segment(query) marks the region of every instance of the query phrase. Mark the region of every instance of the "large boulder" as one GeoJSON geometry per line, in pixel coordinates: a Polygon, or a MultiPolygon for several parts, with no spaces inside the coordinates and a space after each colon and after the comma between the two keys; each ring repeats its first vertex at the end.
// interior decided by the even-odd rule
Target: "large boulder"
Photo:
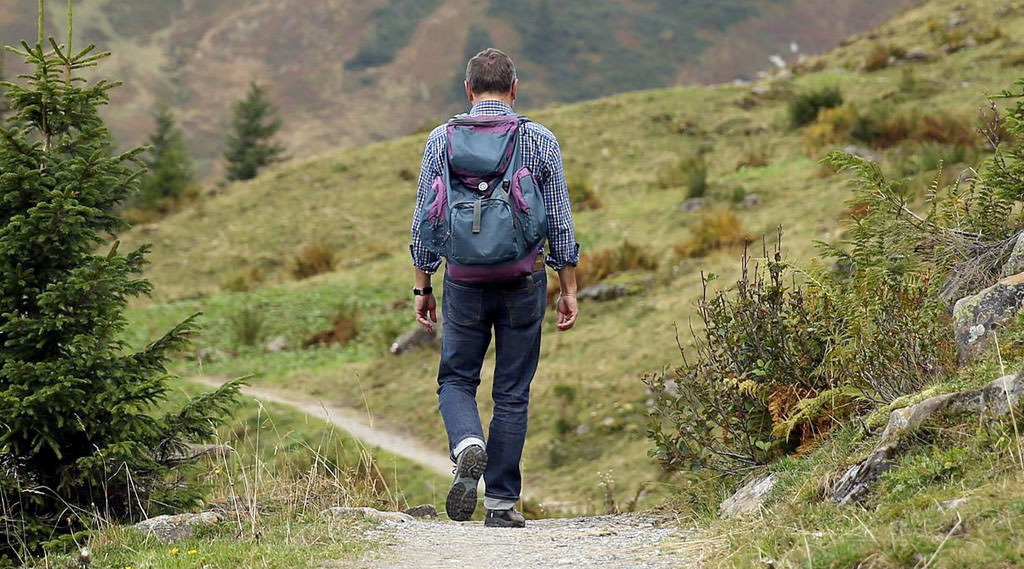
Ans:
{"type": "Polygon", "coordinates": [[[1004,279],[975,295],[963,298],[956,302],[953,313],[954,329],[958,353],[961,363],[966,363],[991,347],[995,330],[1003,323],[1016,315],[1024,298],[1024,272],[1004,279]]]}
{"type": "Polygon", "coordinates": [[[720,508],[720,514],[722,518],[741,517],[755,514],[760,511],[765,501],[774,488],[777,480],[777,473],[757,477],[746,484],[732,496],[721,503],[720,508]]]}
{"type": "Polygon", "coordinates": [[[198,527],[214,525],[222,520],[221,516],[213,511],[194,514],[164,515],[154,517],[135,524],[134,528],[153,536],[163,542],[178,541],[192,536],[198,527]]]}
{"type": "Polygon", "coordinates": [[[827,493],[829,499],[839,504],[858,502],[867,496],[874,482],[885,472],[891,468],[902,447],[900,443],[929,419],[941,411],[970,412],[989,418],[1003,416],[1019,406],[1024,390],[1024,371],[1016,375],[1007,375],[992,382],[982,388],[934,396],[913,405],[892,411],[878,447],[864,459],[847,469],[827,493]]]}
{"type": "Polygon", "coordinates": [[[1011,253],[1008,259],[1001,269],[1001,277],[1006,278],[1024,272],[1024,240],[1018,236],[1015,242],[1011,253]]]}

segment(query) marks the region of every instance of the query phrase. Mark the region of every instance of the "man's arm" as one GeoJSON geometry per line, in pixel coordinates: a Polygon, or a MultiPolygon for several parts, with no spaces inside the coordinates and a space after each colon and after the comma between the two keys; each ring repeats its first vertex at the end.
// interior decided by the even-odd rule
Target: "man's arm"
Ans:
{"type": "Polygon", "coordinates": [[[548,234],[549,254],[546,263],[558,272],[561,292],[557,303],[558,319],[557,327],[561,331],[567,331],[573,328],[578,316],[576,269],[579,259],[579,246],[576,241],[571,206],[561,153],[556,140],[548,148],[545,164],[547,172],[545,177],[543,191],[548,222],[548,234]]]}
{"type": "MultiPolygon", "coordinates": [[[[431,286],[431,276],[439,268],[441,260],[436,254],[424,248],[421,242],[418,222],[430,196],[431,189],[431,181],[439,175],[435,157],[437,153],[436,139],[431,135],[426,144],[422,161],[412,222],[410,251],[414,267],[414,288],[425,289],[431,286]]],[[[437,322],[436,313],[436,297],[432,294],[415,296],[414,309],[417,321],[429,331],[433,331],[433,324],[437,322]]]]}
{"type": "Polygon", "coordinates": [[[568,331],[574,327],[578,314],[576,272],[576,267],[573,265],[567,265],[558,271],[560,286],[560,294],[557,305],[558,317],[557,328],[561,331],[568,331]]]}

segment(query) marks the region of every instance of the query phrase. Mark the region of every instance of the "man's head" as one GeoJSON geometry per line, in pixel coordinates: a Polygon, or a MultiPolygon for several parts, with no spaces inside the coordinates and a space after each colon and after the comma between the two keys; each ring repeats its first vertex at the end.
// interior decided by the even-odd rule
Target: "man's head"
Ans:
{"type": "Polygon", "coordinates": [[[509,56],[499,50],[493,48],[489,48],[480,52],[469,61],[466,74],[465,86],[466,94],[472,104],[484,100],[497,100],[505,102],[511,105],[515,100],[518,81],[514,64],[509,56]]]}

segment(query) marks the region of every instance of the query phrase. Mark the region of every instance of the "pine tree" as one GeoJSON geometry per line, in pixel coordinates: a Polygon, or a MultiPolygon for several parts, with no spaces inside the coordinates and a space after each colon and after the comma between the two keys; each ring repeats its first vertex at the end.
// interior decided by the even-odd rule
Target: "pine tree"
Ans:
{"type": "MultiPolygon", "coordinates": [[[[110,153],[108,132],[97,112],[117,83],[101,81],[90,84],[77,76],[82,69],[96,65],[106,54],[95,54],[92,46],[78,52],[51,39],[45,48],[42,37],[44,6],[39,0],[40,37],[34,46],[26,42],[12,52],[24,57],[31,72],[23,83],[10,85],[5,95],[11,106],[10,121],[0,128],[0,307],[0,566],[6,557],[24,560],[45,538],[90,526],[94,515],[125,521],[171,508],[192,506],[199,495],[178,458],[189,442],[210,438],[237,394],[238,382],[192,400],[180,409],[156,413],[155,405],[167,409],[167,357],[184,345],[195,330],[192,317],[140,351],[132,351],[121,338],[127,301],[151,290],[141,275],[146,259],[146,247],[122,255],[115,241],[105,254],[95,254],[107,235],[115,235],[125,224],[115,211],[138,188],[138,149],[121,154],[110,153]]],[[[72,37],[69,0],[68,38],[72,37]]]]}
{"type": "Polygon", "coordinates": [[[174,117],[169,107],[161,104],[154,117],[156,129],[149,139],[150,148],[144,161],[148,171],[141,181],[141,191],[136,201],[139,207],[166,211],[195,182],[192,162],[182,132],[176,125],[174,117]]]}
{"type": "Polygon", "coordinates": [[[4,95],[6,91],[4,61],[5,63],[5,52],[0,49],[0,120],[2,120],[9,110],[9,104],[4,95]]]}
{"type": "Polygon", "coordinates": [[[283,158],[284,147],[272,141],[282,125],[276,110],[262,86],[253,81],[245,99],[236,103],[233,107],[232,130],[227,139],[228,150],[224,153],[227,164],[227,179],[231,181],[253,179],[260,169],[283,158]]]}

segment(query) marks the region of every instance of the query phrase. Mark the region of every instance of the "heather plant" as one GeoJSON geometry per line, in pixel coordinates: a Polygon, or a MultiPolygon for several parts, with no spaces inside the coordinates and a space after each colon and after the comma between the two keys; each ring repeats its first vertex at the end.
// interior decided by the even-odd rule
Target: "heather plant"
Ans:
{"type": "Polygon", "coordinates": [[[116,241],[97,254],[107,235],[115,235],[126,225],[116,211],[138,189],[140,148],[121,154],[110,154],[109,134],[97,111],[117,84],[102,80],[88,85],[79,75],[83,69],[95,66],[106,54],[96,54],[92,46],[76,52],[71,48],[70,1],[67,45],[42,41],[43,5],[40,1],[40,37],[33,46],[26,42],[12,52],[24,58],[30,70],[21,83],[8,83],[5,95],[12,113],[0,130],[0,321],[0,561],[24,561],[40,549],[42,541],[90,527],[94,517],[127,521],[194,505],[201,491],[186,474],[191,463],[181,458],[188,444],[210,438],[235,398],[239,385],[235,382],[176,407],[159,407],[168,396],[166,362],[195,332],[194,318],[187,319],[139,351],[132,351],[119,337],[125,326],[124,310],[129,299],[149,292],[150,284],[139,276],[146,262],[146,247],[122,254],[116,241]]]}

